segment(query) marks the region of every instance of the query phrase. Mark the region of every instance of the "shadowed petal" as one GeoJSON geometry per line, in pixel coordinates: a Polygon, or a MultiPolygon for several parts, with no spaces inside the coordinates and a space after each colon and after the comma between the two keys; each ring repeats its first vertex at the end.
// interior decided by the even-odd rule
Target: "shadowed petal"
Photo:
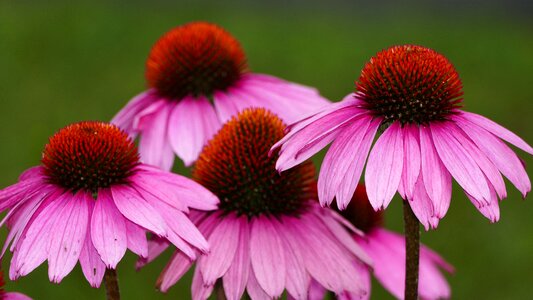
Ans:
{"type": "Polygon", "coordinates": [[[142,162],[159,167],[165,170],[171,170],[174,160],[174,154],[167,138],[167,128],[170,111],[172,106],[165,103],[154,113],[145,117],[143,121],[140,129],[142,133],[139,144],[139,151],[142,162]]]}

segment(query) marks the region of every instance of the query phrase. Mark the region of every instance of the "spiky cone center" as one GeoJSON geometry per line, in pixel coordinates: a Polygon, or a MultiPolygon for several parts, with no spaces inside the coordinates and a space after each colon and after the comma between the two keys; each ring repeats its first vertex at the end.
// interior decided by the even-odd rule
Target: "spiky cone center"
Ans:
{"type": "Polygon", "coordinates": [[[383,211],[374,211],[374,210],[369,201],[366,193],[366,189],[364,185],[359,184],[350,202],[345,210],[339,211],[341,214],[357,228],[365,232],[368,232],[375,228],[382,227],[383,225],[383,211]]]}
{"type": "Polygon", "coordinates": [[[389,48],[378,53],[365,65],[356,84],[356,92],[364,102],[364,106],[378,116],[383,117],[385,122],[398,121],[402,123],[427,124],[432,121],[439,120],[444,120],[460,106],[463,94],[461,81],[454,67],[447,58],[431,49],[414,45],[403,45],[389,48]]]}
{"type": "Polygon", "coordinates": [[[188,95],[197,96],[202,95],[210,97],[214,91],[225,90],[236,82],[247,69],[246,56],[238,41],[230,34],[222,28],[216,25],[204,22],[192,22],[172,29],[160,38],[153,47],[146,62],[146,78],[149,86],[153,88],[161,95],[167,98],[178,100],[188,95]]]}
{"type": "Polygon", "coordinates": [[[139,155],[136,147],[127,134],[114,125],[107,123],[91,121],[72,124],[63,128],[50,138],[48,143],[45,147],[42,156],[42,162],[45,174],[50,182],[71,190],[75,192],[81,189],[94,193],[100,188],[108,187],[114,184],[125,183],[133,172],[134,168],[139,162],[139,155]]]}
{"type": "Polygon", "coordinates": [[[299,215],[307,206],[308,201],[316,198],[316,192],[315,169],[311,162],[307,162],[280,174],[276,171],[275,166],[278,154],[269,155],[270,148],[280,139],[284,136],[284,130],[285,126],[279,118],[265,109],[246,109],[227,123],[222,128],[204,148],[197,161],[193,173],[193,178],[218,196],[221,202],[220,209],[240,215],[251,217],[262,215],[299,215]]]}

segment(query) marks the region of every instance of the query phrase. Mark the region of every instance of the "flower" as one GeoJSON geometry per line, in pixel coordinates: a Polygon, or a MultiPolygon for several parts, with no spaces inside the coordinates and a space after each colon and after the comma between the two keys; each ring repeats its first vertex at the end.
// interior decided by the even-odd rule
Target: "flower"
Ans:
{"type": "MultiPolygon", "coordinates": [[[[316,282],[327,289],[336,292],[348,290],[360,296],[367,292],[358,280],[359,270],[353,261],[362,266],[370,261],[367,256],[354,241],[341,223],[348,223],[332,210],[321,208],[316,200],[316,184],[313,165],[307,162],[279,176],[274,167],[275,158],[268,156],[268,151],[272,144],[283,135],[284,126],[281,120],[265,109],[246,109],[227,123],[204,148],[193,171],[193,178],[217,195],[221,201],[218,210],[213,212],[200,212],[193,217],[201,232],[206,236],[211,247],[211,252],[198,258],[193,277],[192,299],[207,299],[218,281],[228,299],[240,299],[246,290],[251,299],[277,298],[286,290],[294,299],[307,299],[311,283],[316,282]]],[[[167,291],[194,263],[178,250],[172,257],[156,283],[161,291],[167,291]]],[[[166,244],[160,240],[154,242],[148,261],[164,250],[166,244]]]]}
{"type": "Polygon", "coordinates": [[[146,64],[146,77],[149,89],[134,98],[113,118],[112,122],[134,136],[141,134],[139,149],[143,162],[169,170],[173,166],[175,152],[188,167],[196,160],[203,146],[233,115],[247,107],[264,107],[276,113],[286,122],[294,122],[304,114],[324,106],[330,102],[322,98],[315,89],[286,81],[268,75],[249,73],[245,54],[238,41],[226,31],[217,25],[204,22],[193,22],[174,28],[158,40],[151,51],[146,64]]]}
{"type": "Polygon", "coordinates": [[[87,279],[93,287],[99,287],[106,268],[115,269],[127,249],[142,257],[148,256],[146,232],[166,238],[193,259],[197,251],[205,252],[208,248],[207,242],[187,216],[189,207],[202,210],[216,209],[218,201],[215,195],[191,180],[140,163],[137,149],[127,134],[114,125],[98,122],[82,122],[67,126],[51,137],[43,152],[41,165],[29,169],[20,176],[19,182],[0,191],[0,211],[9,210],[1,224],[7,223],[10,230],[2,255],[11,244],[10,249],[13,253],[9,275],[11,279],[16,279],[31,272],[47,259],[50,282],[58,283],[73,269],[78,260],[87,279]]]}
{"type": "Polygon", "coordinates": [[[366,64],[356,84],[357,92],[346,97],[342,102],[332,104],[319,112],[290,126],[290,132],[272,148],[281,148],[276,168],[281,172],[301,163],[331,142],[333,142],[325,157],[319,174],[318,187],[319,200],[323,205],[330,204],[335,196],[339,207],[344,210],[352,197],[366,162],[365,180],[369,200],[375,210],[386,208],[397,191],[408,200],[412,210],[426,229],[435,228],[450,206],[452,177],[456,180],[479,211],[494,223],[499,219],[498,199],[506,198],[506,189],[501,173],[525,196],[532,188],[523,164],[517,156],[502,140],[506,141],[531,154],[533,150],[529,145],[513,133],[483,116],[461,110],[462,85],[458,75],[451,63],[442,55],[430,49],[419,46],[405,45],[390,48],[379,53],[366,64]],[[370,150],[374,137],[380,128],[384,131],[370,150]]]}
{"type": "MultiPolygon", "coordinates": [[[[364,185],[359,184],[351,201],[346,210],[341,212],[343,216],[359,229],[365,232],[365,236],[353,235],[358,244],[367,252],[373,262],[373,274],[380,283],[397,299],[402,299],[404,295],[405,271],[405,240],[403,236],[383,228],[383,212],[375,212],[369,203],[364,185]]],[[[436,253],[425,246],[421,244],[419,266],[419,286],[418,291],[421,299],[449,299],[451,295],[450,287],[440,269],[453,273],[455,269],[436,253]]],[[[366,268],[368,287],[370,291],[370,269],[366,268]]],[[[349,298],[349,293],[344,293],[340,295],[349,298]]],[[[357,295],[351,295],[355,300],[357,295]]]]}
{"type": "Polygon", "coordinates": [[[4,289],[5,284],[3,276],[3,273],[0,269],[0,299],[5,300],[31,300],[31,298],[23,294],[16,292],[6,292],[4,289]]]}

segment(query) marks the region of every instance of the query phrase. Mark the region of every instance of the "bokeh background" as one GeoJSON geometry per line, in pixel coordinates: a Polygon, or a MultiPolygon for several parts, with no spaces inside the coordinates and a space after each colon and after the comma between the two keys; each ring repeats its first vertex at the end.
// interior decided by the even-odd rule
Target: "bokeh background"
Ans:
{"type": "MultiPolygon", "coordinates": [[[[109,120],[133,96],[145,88],[144,63],[152,44],[171,27],[195,20],[205,20],[218,23],[234,34],[243,43],[252,71],[270,74],[316,87],[328,98],[336,101],[352,91],[354,82],[365,62],[379,50],[397,44],[413,43],[428,46],[444,54],[454,63],[462,78],[464,86],[465,109],[488,116],[522,136],[526,141],[533,142],[533,95],[533,2],[529,1],[417,1],[367,1],[372,3],[345,1],[297,1],[289,3],[280,0],[265,2],[233,1],[113,1],[109,2],[87,1],[76,2],[2,1],[0,8],[0,187],[15,183],[22,170],[39,163],[41,151],[49,136],[64,125],[81,120],[109,120]]],[[[518,192],[509,186],[508,199],[501,203],[501,222],[491,225],[456,187],[449,212],[437,230],[422,233],[422,241],[442,254],[458,271],[449,278],[454,299],[530,299],[533,292],[533,199],[522,200],[518,192]]],[[[169,257],[169,252],[137,273],[134,269],[135,257],[129,252],[118,268],[123,299],[189,299],[190,273],[165,296],[154,289],[154,282],[169,257]]],[[[104,289],[92,289],[84,279],[79,266],[59,285],[48,283],[47,266],[43,265],[26,277],[7,284],[7,289],[21,291],[37,299],[104,299],[104,289]]],[[[401,201],[394,201],[386,213],[387,227],[402,232],[401,201]]],[[[372,293],[374,299],[390,299],[389,295],[375,282],[372,293]]],[[[6,272],[11,258],[9,253],[1,264],[6,272]]],[[[520,153],[527,164],[533,163],[532,158],[520,153]]],[[[189,174],[182,166],[176,165],[176,171],[189,174]]],[[[2,242],[7,231],[4,226],[0,231],[2,242]]]]}

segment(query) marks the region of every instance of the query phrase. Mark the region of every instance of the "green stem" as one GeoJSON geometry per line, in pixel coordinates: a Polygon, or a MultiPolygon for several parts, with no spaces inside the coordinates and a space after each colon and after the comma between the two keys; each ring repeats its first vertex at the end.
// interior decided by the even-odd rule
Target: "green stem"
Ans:
{"type": "Polygon", "coordinates": [[[404,203],[404,219],[406,246],[406,262],[405,287],[404,300],[417,300],[418,298],[419,265],[420,237],[420,225],[418,219],[414,214],[407,200],[404,203]]]}

